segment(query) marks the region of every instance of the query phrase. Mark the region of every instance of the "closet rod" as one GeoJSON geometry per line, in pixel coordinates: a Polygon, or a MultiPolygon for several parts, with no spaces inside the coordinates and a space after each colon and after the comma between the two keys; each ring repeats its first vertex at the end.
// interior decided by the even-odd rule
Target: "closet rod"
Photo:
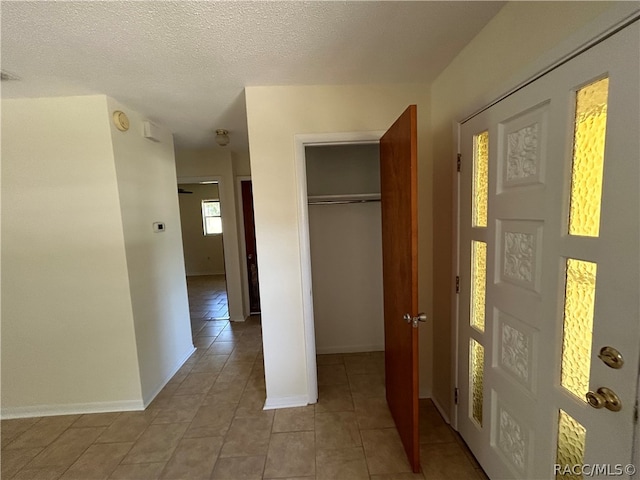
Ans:
{"type": "Polygon", "coordinates": [[[351,200],[320,200],[322,201],[315,200],[309,201],[307,205],[324,205],[347,204],[367,203],[372,202],[380,202],[382,199],[355,199],[351,200]]]}

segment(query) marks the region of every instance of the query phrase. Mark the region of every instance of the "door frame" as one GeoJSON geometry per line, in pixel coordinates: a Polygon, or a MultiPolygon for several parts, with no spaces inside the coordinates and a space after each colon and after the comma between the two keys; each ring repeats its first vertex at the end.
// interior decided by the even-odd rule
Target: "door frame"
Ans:
{"type": "MultiPolygon", "coordinates": [[[[452,226],[453,230],[452,234],[454,248],[452,254],[452,260],[451,264],[452,270],[451,287],[450,291],[454,292],[451,299],[452,325],[451,332],[452,336],[450,340],[452,351],[451,373],[453,382],[454,392],[458,392],[459,379],[458,374],[459,363],[461,360],[459,357],[459,346],[458,337],[460,321],[459,306],[459,287],[458,280],[460,273],[460,264],[459,260],[460,246],[460,173],[457,167],[458,155],[460,155],[461,140],[460,135],[462,122],[455,122],[452,126],[453,130],[453,137],[454,144],[452,161],[450,165],[453,172],[452,177],[452,213],[453,219],[452,226]]],[[[453,407],[451,411],[450,425],[454,430],[458,431],[458,402],[453,398],[453,407]]]]}
{"type": "Polygon", "coordinates": [[[368,131],[366,132],[345,132],[295,135],[295,176],[297,196],[298,226],[298,232],[302,283],[303,305],[303,322],[305,341],[308,403],[316,403],[318,398],[316,359],[315,330],[314,320],[312,278],[308,212],[306,161],[305,146],[322,146],[372,144],[378,143],[385,131],[368,131]]]}
{"type": "MultiPolygon", "coordinates": [[[[250,314],[249,285],[249,279],[247,274],[246,249],[246,240],[244,228],[238,228],[239,234],[239,247],[242,253],[240,260],[242,271],[245,272],[242,276],[243,277],[242,288],[243,307],[244,311],[250,314]]],[[[235,176],[236,182],[235,188],[236,198],[236,203],[238,206],[238,213],[242,213],[242,219],[244,222],[244,215],[241,185],[243,181],[252,181],[252,177],[248,175],[235,176]]]]}
{"type": "MultiPolygon", "coordinates": [[[[452,261],[452,275],[453,293],[451,301],[452,324],[451,335],[453,357],[452,362],[452,386],[456,392],[461,380],[458,376],[460,362],[467,362],[467,358],[460,358],[458,336],[461,321],[466,320],[460,318],[459,305],[459,297],[455,287],[456,278],[460,273],[459,257],[460,253],[460,173],[457,169],[458,156],[461,151],[461,140],[460,133],[463,124],[515,93],[612,36],[640,19],[640,8],[623,6],[613,11],[607,12],[589,25],[591,29],[587,37],[574,37],[563,43],[540,61],[529,64],[525,72],[535,72],[527,76],[522,75],[523,80],[505,87],[496,95],[484,99],[459,116],[459,120],[453,122],[453,154],[451,166],[453,172],[452,187],[453,244],[452,261]]],[[[451,425],[458,432],[459,407],[453,399],[451,425]]],[[[640,422],[636,422],[633,443],[640,446],[640,422]]],[[[636,396],[636,409],[640,402],[640,380],[636,396]]],[[[636,465],[640,460],[640,449],[636,454],[636,465]]],[[[638,378],[640,379],[640,366],[638,366],[638,378]]],[[[473,162],[471,158],[462,161],[473,162]]]]}

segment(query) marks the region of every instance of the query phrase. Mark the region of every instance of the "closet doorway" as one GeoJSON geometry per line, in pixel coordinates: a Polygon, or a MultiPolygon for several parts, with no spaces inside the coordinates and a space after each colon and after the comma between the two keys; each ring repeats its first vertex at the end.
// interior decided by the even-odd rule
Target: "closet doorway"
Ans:
{"type": "MultiPolygon", "coordinates": [[[[331,385],[326,380],[347,382],[351,392],[370,396],[386,398],[384,409],[392,418],[414,473],[420,471],[418,432],[418,327],[425,314],[418,314],[417,290],[417,107],[411,104],[386,132],[376,132],[296,135],[296,169],[299,198],[298,203],[300,246],[302,265],[303,307],[308,381],[307,385],[309,404],[319,398],[318,385],[331,385]],[[331,282],[336,283],[344,276],[358,270],[355,266],[343,264],[361,253],[364,246],[376,238],[381,242],[378,251],[381,264],[378,277],[382,280],[377,298],[384,298],[381,309],[384,351],[368,351],[369,365],[358,365],[349,375],[347,361],[373,345],[331,339],[333,351],[353,354],[337,356],[340,363],[316,356],[316,351],[326,351],[321,332],[322,318],[316,317],[318,305],[340,304],[342,289],[334,289],[329,299],[315,298],[319,280],[316,270],[324,261],[312,260],[315,241],[310,238],[315,230],[323,234],[338,230],[338,223],[312,228],[312,208],[377,203],[379,199],[379,232],[358,243],[350,255],[343,257],[339,271],[333,275],[331,282]],[[351,176],[349,171],[329,172],[326,182],[318,182],[322,189],[306,178],[315,176],[307,161],[312,147],[344,146],[356,144],[376,144],[380,148],[378,169],[371,168],[371,175],[379,175],[379,196],[366,183],[364,190],[361,180],[368,177],[367,173],[351,176]],[[339,184],[339,191],[333,189],[335,183],[339,184]],[[372,372],[363,374],[363,368],[372,372]],[[316,336],[320,337],[320,345],[316,341],[316,336]],[[383,366],[374,360],[382,360],[383,366]]],[[[356,324],[366,300],[356,299],[343,305],[355,308],[345,314],[342,307],[337,314],[340,331],[330,335],[343,337],[347,325],[356,324]]],[[[353,299],[353,290],[368,280],[375,280],[375,273],[369,279],[358,276],[345,285],[349,297],[353,299]]],[[[347,218],[341,231],[357,231],[357,221],[347,218]]],[[[368,267],[376,261],[365,252],[365,261],[357,264],[368,267]]],[[[366,325],[355,330],[369,333],[376,330],[366,325]]],[[[344,250],[348,243],[344,240],[333,249],[344,250]]],[[[355,341],[362,342],[361,336],[355,341]]]]}
{"type": "Polygon", "coordinates": [[[350,353],[384,351],[384,339],[381,210],[380,189],[379,143],[320,146],[305,147],[310,251],[313,292],[313,311],[317,354],[350,353]]]}

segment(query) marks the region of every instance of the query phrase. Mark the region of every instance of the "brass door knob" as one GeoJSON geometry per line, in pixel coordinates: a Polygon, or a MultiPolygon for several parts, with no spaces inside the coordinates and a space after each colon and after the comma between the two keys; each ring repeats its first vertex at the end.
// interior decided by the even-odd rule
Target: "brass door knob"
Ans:
{"type": "Polygon", "coordinates": [[[589,391],[586,395],[586,399],[590,406],[597,409],[606,408],[611,411],[617,412],[622,409],[622,404],[620,399],[614,391],[606,387],[601,387],[595,392],[589,391]]]}
{"type": "Polygon", "coordinates": [[[614,369],[619,369],[623,367],[624,361],[622,354],[614,348],[609,346],[604,346],[600,351],[598,357],[608,366],[614,369]]]}

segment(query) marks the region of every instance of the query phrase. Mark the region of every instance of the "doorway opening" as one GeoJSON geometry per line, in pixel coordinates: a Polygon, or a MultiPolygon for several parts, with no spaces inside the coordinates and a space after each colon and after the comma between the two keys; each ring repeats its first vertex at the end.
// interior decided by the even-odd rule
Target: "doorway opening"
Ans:
{"type": "Polygon", "coordinates": [[[315,341],[317,354],[330,354],[380,352],[384,350],[384,334],[382,268],[382,237],[380,197],[379,143],[323,146],[309,146],[305,148],[310,248],[312,277],[315,341]]]}
{"type": "Polygon", "coordinates": [[[339,133],[327,134],[305,134],[296,136],[296,170],[298,193],[298,208],[300,249],[302,269],[303,313],[303,322],[304,326],[307,376],[307,387],[308,403],[316,403],[318,399],[318,376],[316,352],[316,341],[312,279],[312,263],[309,214],[309,198],[307,188],[307,148],[314,147],[321,147],[370,144],[378,144],[380,139],[384,132],[374,132],[339,133]]]}
{"type": "Polygon", "coordinates": [[[249,311],[250,315],[259,315],[261,312],[258,273],[257,246],[255,232],[255,226],[253,200],[253,188],[250,175],[237,177],[238,185],[238,195],[242,213],[242,225],[240,237],[241,237],[240,243],[244,245],[243,267],[246,274],[246,281],[243,286],[245,290],[245,310],[249,311]]]}
{"type": "Polygon", "coordinates": [[[204,180],[193,183],[179,183],[178,192],[185,264],[192,327],[201,326],[207,321],[216,320],[228,320],[229,316],[224,253],[224,237],[222,217],[224,206],[220,203],[219,180],[204,180]]]}

